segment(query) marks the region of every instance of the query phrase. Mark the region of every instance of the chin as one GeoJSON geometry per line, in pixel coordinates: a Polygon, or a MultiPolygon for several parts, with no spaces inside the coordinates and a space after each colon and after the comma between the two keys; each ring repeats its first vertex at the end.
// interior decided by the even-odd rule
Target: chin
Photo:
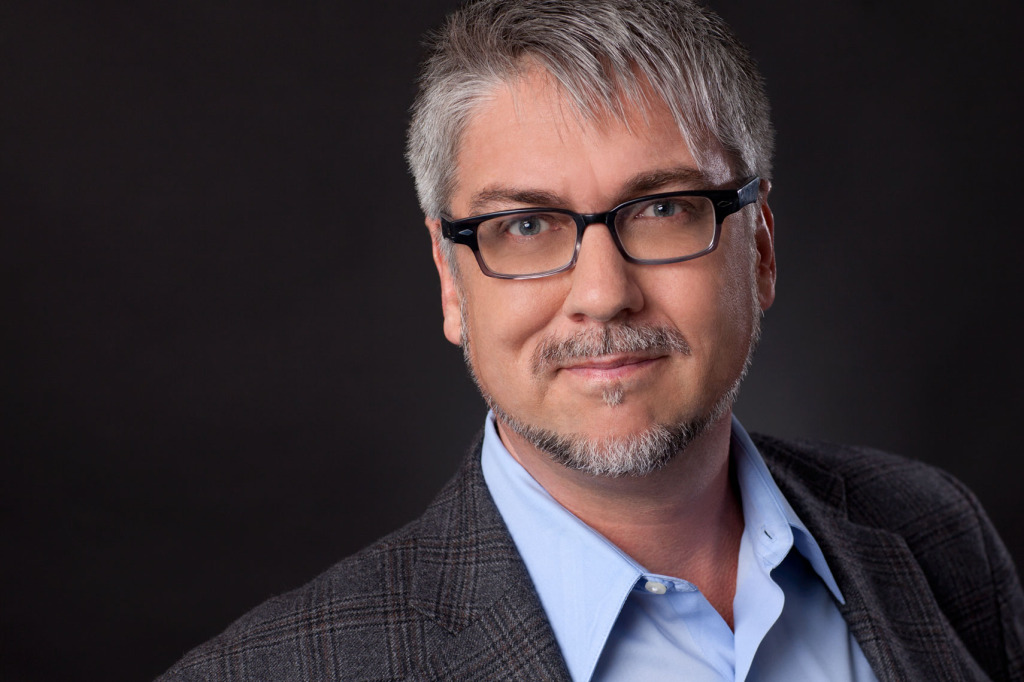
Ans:
{"type": "Polygon", "coordinates": [[[536,449],[564,467],[596,476],[611,477],[629,476],[636,477],[647,476],[661,469],[682,452],[695,440],[707,433],[732,407],[732,395],[727,393],[713,408],[694,417],[684,417],[661,422],[651,419],[649,415],[630,415],[626,405],[606,406],[593,415],[600,423],[591,428],[584,424],[565,429],[547,428],[518,418],[489,398],[487,402],[499,420],[536,449]]]}

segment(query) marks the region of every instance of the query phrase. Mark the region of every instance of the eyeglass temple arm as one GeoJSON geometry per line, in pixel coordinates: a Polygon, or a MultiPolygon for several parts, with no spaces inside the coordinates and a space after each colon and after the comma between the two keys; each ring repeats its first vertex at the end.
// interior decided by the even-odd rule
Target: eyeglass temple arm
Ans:
{"type": "Polygon", "coordinates": [[[734,202],[720,202],[715,204],[716,221],[719,225],[730,215],[737,212],[747,205],[754,203],[758,197],[760,181],[759,177],[754,176],[742,187],[736,190],[736,198],[734,202]]]}
{"type": "Polygon", "coordinates": [[[760,178],[755,176],[745,185],[738,192],[738,201],[741,207],[755,202],[758,196],[760,183],[760,178]]]}

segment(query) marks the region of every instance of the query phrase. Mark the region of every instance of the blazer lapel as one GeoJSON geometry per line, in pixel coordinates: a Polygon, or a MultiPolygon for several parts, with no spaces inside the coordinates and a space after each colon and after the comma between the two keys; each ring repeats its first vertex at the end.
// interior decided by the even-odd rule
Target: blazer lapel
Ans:
{"type": "Polygon", "coordinates": [[[777,441],[758,438],[757,443],[778,485],[821,547],[846,601],[839,609],[880,680],[987,679],[955,633],[936,603],[927,579],[903,538],[895,533],[854,523],[847,518],[845,481],[841,476],[816,466],[806,457],[777,441]]]}
{"type": "Polygon", "coordinates": [[[472,452],[458,475],[440,494],[425,517],[424,532],[418,542],[410,600],[410,605],[448,634],[444,646],[428,651],[423,666],[433,679],[546,680],[569,680],[568,673],[547,619],[525,567],[484,482],[479,462],[479,444],[472,452]]]}

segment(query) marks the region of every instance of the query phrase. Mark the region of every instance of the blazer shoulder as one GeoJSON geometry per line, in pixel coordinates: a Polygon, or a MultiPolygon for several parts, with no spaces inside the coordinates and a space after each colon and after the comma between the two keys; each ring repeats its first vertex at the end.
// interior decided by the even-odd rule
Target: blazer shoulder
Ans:
{"type": "MultiPolygon", "coordinates": [[[[402,567],[412,564],[421,518],[340,561],[304,585],[266,600],[234,621],[220,634],[190,651],[159,679],[164,680],[310,679],[330,679],[336,676],[326,667],[331,663],[316,651],[316,641],[334,642],[337,628],[349,627],[357,639],[361,630],[371,639],[374,621],[400,616],[411,581],[410,576],[403,574],[402,567]],[[293,675],[291,671],[302,671],[301,675],[293,675]]],[[[347,653],[342,665],[358,664],[365,670],[375,669],[374,648],[368,640],[364,646],[347,653]]]]}
{"type": "MultiPolygon", "coordinates": [[[[863,545],[855,549],[848,544],[857,540],[856,528],[868,528],[898,539],[920,569],[938,606],[973,656],[994,679],[1024,679],[1024,596],[1012,559],[976,497],[962,482],[941,469],[912,459],[869,448],[804,440],[794,441],[759,435],[752,437],[782,491],[819,542],[834,548],[833,561],[867,551],[863,545]]],[[[841,574],[848,567],[837,566],[841,574]]]]}
{"type": "Polygon", "coordinates": [[[380,679],[402,678],[385,670],[387,653],[371,643],[375,639],[385,638],[395,622],[408,623],[416,620],[409,607],[415,573],[416,553],[424,539],[443,533],[472,473],[472,466],[466,464],[442,489],[420,517],[340,561],[300,587],[266,600],[231,623],[223,632],[186,653],[160,680],[331,679],[348,670],[346,679],[353,679],[350,670],[377,671],[380,679]],[[325,649],[333,654],[325,657],[325,649]]]}
{"type": "Polygon", "coordinates": [[[790,485],[808,488],[812,494],[830,486],[834,495],[841,495],[841,502],[852,521],[897,531],[899,525],[944,509],[972,515],[982,510],[972,492],[952,475],[932,465],[906,457],[867,447],[808,440],[786,440],[754,433],[753,439],[773,474],[790,485]]]}
{"type": "Polygon", "coordinates": [[[266,601],[234,622],[222,634],[193,650],[166,673],[164,680],[299,680],[322,679],[369,680],[440,679],[565,679],[564,665],[529,577],[482,478],[478,447],[471,451],[460,469],[418,519],[338,563],[302,587],[266,601]]]}

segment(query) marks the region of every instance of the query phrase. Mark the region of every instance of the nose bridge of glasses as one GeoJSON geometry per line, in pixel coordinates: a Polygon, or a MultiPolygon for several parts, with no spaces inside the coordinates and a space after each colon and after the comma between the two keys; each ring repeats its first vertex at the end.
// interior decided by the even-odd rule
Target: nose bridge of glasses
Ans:
{"type": "Polygon", "coordinates": [[[584,214],[578,214],[579,224],[579,229],[577,241],[577,254],[581,246],[585,232],[591,225],[604,225],[607,229],[612,242],[623,259],[629,261],[630,259],[622,244],[615,225],[616,212],[615,210],[600,213],[584,214]]]}
{"type": "Polygon", "coordinates": [[[616,212],[615,210],[600,213],[586,214],[579,214],[580,221],[580,226],[578,240],[581,244],[586,229],[593,225],[598,224],[604,225],[608,230],[613,242],[623,257],[627,255],[624,250],[622,245],[615,224],[616,212]]]}
{"type": "Polygon", "coordinates": [[[593,224],[604,224],[613,233],[615,229],[613,224],[614,218],[614,211],[608,211],[608,212],[588,214],[578,214],[581,221],[581,232],[593,224]]]}

